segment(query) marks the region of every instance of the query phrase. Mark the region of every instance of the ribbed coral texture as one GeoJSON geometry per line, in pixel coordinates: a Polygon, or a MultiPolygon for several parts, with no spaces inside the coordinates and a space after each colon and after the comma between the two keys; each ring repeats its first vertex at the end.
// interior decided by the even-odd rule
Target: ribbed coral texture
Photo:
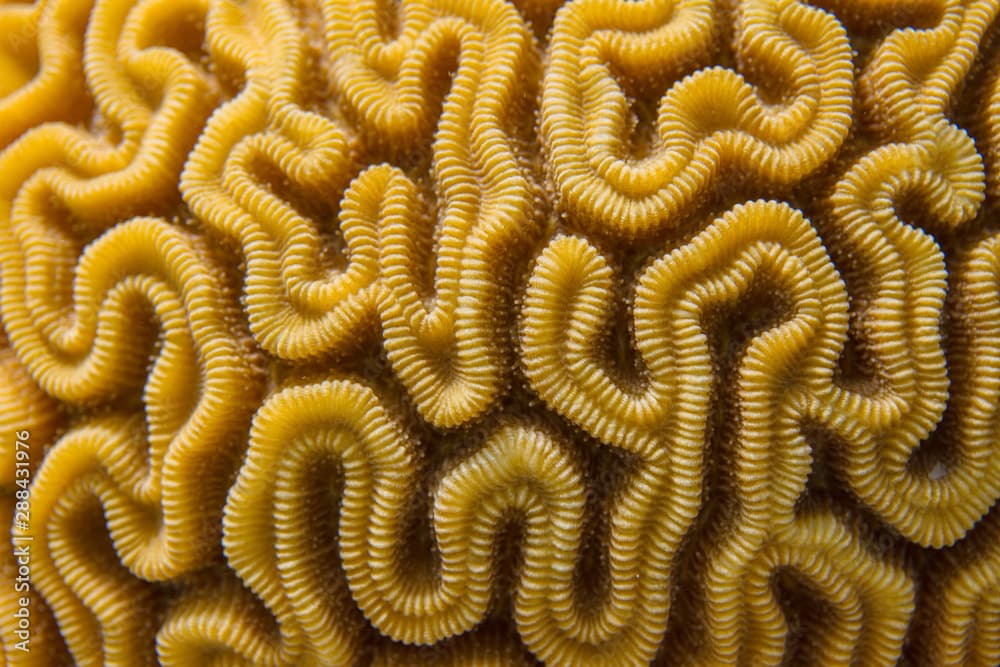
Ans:
{"type": "Polygon", "coordinates": [[[0,570],[0,654],[7,665],[335,666],[372,665],[976,665],[1000,665],[1000,276],[1000,0],[569,0],[35,0],[0,0],[0,520],[12,529],[0,570]],[[30,458],[30,522],[15,521],[17,455],[30,458]],[[16,593],[14,544],[31,543],[31,591],[16,593]],[[30,597],[31,652],[16,646],[21,596],[30,597]]]}

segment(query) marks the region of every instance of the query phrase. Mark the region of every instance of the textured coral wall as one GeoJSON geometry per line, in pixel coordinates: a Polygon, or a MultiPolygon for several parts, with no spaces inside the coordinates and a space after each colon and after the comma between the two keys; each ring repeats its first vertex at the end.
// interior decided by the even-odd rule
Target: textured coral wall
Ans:
{"type": "Polygon", "coordinates": [[[0,635],[6,665],[513,665],[1000,665],[1000,353],[1000,0],[639,0],[520,0],[44,0],[0,3],[0,521],[12,528],[0,571],[0,635]],[[21,645],[24,613],[30,618],[30,653],[21,645]]]}

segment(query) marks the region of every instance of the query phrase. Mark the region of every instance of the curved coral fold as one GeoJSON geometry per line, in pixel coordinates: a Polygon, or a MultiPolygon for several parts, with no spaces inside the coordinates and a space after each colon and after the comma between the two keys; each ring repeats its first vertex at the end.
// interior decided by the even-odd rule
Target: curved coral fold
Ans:
{"type": "Polygon", "coordinates": [[[798,182],[833,156],[850,128],[853,75],[849,42],[843,29],[832,16],[797,2],[750,1],[738,3],[736,60],[788,83],[781,104],[768,104],[740,74],[727,68],[695,68],[710,60],[714,32],[712,3],[699,0],[644,2],[618,5],[607,0],[568,3],[561,9],[554,26],[541,108],[541,128],[551,173],[559,192],[561,205],[578,218],[578,223],[593,231],[638,236],[668,227],[701,193],[710,188],[724,167],[751,170],[761,179],[786,184],[798,182]],[[650,79],[653,87],[684,76],[659,100],[653,151],[639,160],[629,158],[627,100],[613,73],[624,77],[650,79]]]}
{"type": "Polygon", "coordinates": [[[934,578],[928,584],[926,595],[937,600],[937,614],[928,609],[920,620],[924,635],[919,644],[919,649],[927,652],[929,659],[938,664],[992,665],[1000,659],[1000,633],[994,620],[1000,601],[1000,579],[997,574],[1000,558],[996,545],[997,520],[995,515],[986,520],[974,539],[940,558],[933,565],[934,578]]]}
{"type": "MultiPolygon", "coordinates": [[[[10,436],[0,446],[3,475],[0,479],[0,518],[8,531],[15,521],[30,519],[30,507],[26,515],[23,500],[28,497],[29,482],[44,454],[45,447],[50,445],[65,420],[58,403],[39,389],[24,366],[20,364],[5,338],[0,327],[0,428],[10,436]]],[[[5,665],[40,666],[66,662],[66,653],[50,611],[41,599],[24,596],[27,582],[23,572],[19,571],[18,552],[13,549],[4,549],[0,566],[0,612],[3,616],[0,626],[0,659],[5,665]],[[24,636],[19,615],[24,599],[28,600],[27,611],[35,626],[30,629],[38,648],[35,652],[24,651],[25,645],[17,646],[24,636]]]]}
{"type": "Polygon", "coordinates": [[[438,665],[996,665],[1000,660],[1000,310],[1000,0],[735,0],[46,0],[0,3],[0,517],[7,545],[0,559],[0,663],[12,665],[239,665],[243,667],[438,665]]]}

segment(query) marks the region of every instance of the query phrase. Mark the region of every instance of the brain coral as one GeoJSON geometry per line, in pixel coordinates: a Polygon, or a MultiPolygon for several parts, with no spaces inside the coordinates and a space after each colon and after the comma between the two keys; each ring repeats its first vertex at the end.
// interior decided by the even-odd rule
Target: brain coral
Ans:
{"type": "Polygon", "coordinates": [[[1000,140],[1000,0],[513,0],[0,0],[0,519],[11,528],[0,571],[0,652],[6,665],[318,666],[323,665],[1000,665],[1000,140]]]}

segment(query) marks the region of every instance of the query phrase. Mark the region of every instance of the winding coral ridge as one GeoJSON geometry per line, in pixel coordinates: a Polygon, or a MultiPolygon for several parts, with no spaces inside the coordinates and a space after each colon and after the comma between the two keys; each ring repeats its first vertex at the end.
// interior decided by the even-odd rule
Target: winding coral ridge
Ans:
{"type": "Polygon", "coordinates": [[[712,0],[402,0],[40,0],[34,4],[0,3],[0,516],[11,537],[0,563],[0,654],[8,665],[705,665],[994,665],[1000,662],[1000,135],[1000,0],[866,1],[712,0]],[[18,646],[23,595],[31,616],[32,652],[18,646]],[[30,543],[30,591],[21,590],[18,553],[30,543]]]}
{"type": "Polygon", "coordinates": [[[563,206],[575,216],[575,223],[593,231],[635,236],[670,227],[695,198],[724,176],[723,167],[751,170],[758,178],[783,184],[797,183],[829,160],[841,145],[850,127],[853,71],[850,47],[844,28],[830,15],[795,1],[749,0],[737,4],[736,62],[787,84],[777,105],[764,100],[741,75],[727,68],[707,67],[715,47],[714,5],[708,0],[665,1],[622,4],[609,0],[567,3],[555,20],[543,92],[541,126],[549,167],[563,206]],[[615,79],[615,73],[654,89],[683,76],[658,102],[656,133],[647,155],[636,156],[630,143],[628,99],[615,79]]]}
{"type": "Polygon", "coordinates": [[[384,334],[386,355],[427,421],[448,428],[475,418],[499,397],[505,372],[493,319],[505,295],[498,277],[511,272],[504,259],[525,252],[525,243],[540,233],[534,195],[513,127],[530,99],[518,79],[537,70],[538,53],[514,8],[499,2],[482,2],[408,3],[398,39],[385,45],[379,31],[378,3],[328,2],[320,7],[332,87],[339,105],[333,116],[353,119],[353,128],[301,107],[310,91],[306,42],[280,2],[261,2],[259,23],[241,30],[244,17],[224,5],[209,18],[209,43],[246,74],[244,90],[214,116],[185,170],[183,188],[193,211],[214,228],[238,239],[246,257],[246,305],[252,330],[262,347],[280,357],[297,360],[342,350],[352,344],[377,312],[384,334]],[[401,172],[380,167],[361,175],[342,201],[340,227],[346,247],[346,267],[323,266],[317,226],[274,190],[290,190],[293,198],[322,198],[342,187],[355,169],[355,153],[382,148],[390,156],[426,149],[433,132],[433,178],[438,195],[439,224],[424,214],[415,185],[401,172]],[[441,67],[456,67],[448,82],[441,81],[441,67]],[[426,260],[432,235],[437,243],[433,257],[426,260]],[[438,98],[445,83],[449,86],[443,104],[438,98]],[[420,263],[433,264],[429,276],[420,263]]]}
{"type": "MultiPolygon", "coordinates": [[[[0,445],[0,458],[3,468],[0,484],[0,514],[6,528],[14,525],[15,515],[21,522],[30,517],[30,508],[25,503],[30,497],[29,482],[44,454],[44,447],[51,444],[62,420],[57,402],[47,396],[35,385],[26,369],[21,365],[5,339],[0,340],[0,429],[12,435],[0,445]]],[[[50,612],[39,597],[29,598],[28,613],[34,623],[29,632],[37,639],[37,651],[30,653],[21,650],[17,644],[30,636],[19,626],[21,601],[28,589],[24,587],[29,581],[29,573],[20,570],[16,551],[5,548],[0,567],[0,613],[4,614],[0,622],[0,656],[4,665],[49,665],[66,662],[66,654],[50,612]]]]}

